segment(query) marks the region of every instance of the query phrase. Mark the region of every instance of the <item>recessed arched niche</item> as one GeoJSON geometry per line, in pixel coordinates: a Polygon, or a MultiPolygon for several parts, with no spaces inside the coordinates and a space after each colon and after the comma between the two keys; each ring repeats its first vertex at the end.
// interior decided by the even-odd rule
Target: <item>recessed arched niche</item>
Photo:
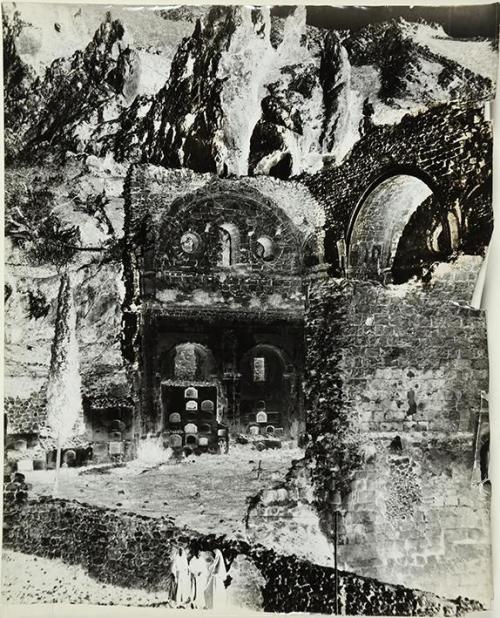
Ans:
{"type": "Polygon", "coordinates": [[[266,236],[260,236],[256,241],[254,251],[255,255],[264,261],[268,262],[273,260],[275,256],[275,243],[270,237],[266,236]]]}
{"type": "Polygon", "coordinates": [[[204,412],[213,412],[214,410],[214,402],[210,400],[203,400],[201,404],[201,411],[204,412]]]}
{"type": "Polygon", "coordinates": [[[174,448],[181,447],[182,445],[182,439],[181,435],[177,434],[171,434],[169,438],[169,441],[170,447],[174,448]]]}
{"type": "Polygon", "coordinates": [[[220,250],[218,262],[218,266],[228,267],[238,263],[240,255],[240,233],[237,225],[233,223],[223,223],[219,225],[219,234],[220,250]]]}
{"type": "Polygon", "coordinates": [[[266,423],[267,421],[267,416],[266,412],[262,411],[261,411],[257,413],[256,418],[256,422],[259,423],[266,423]]]}
{"type": "Polygon", "coordinates": [[[198,397],[198,390],[193,387],[189,387],[185,389],[184,393],[184,397],[186,398],[197,399],[198,397]]]}

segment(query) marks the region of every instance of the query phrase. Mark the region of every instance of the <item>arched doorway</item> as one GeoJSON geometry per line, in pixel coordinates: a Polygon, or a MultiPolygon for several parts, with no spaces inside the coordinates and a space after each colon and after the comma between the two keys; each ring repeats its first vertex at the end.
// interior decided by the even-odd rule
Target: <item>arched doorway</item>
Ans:
{"type": "Polygon", "coordinates": [[[240,392],[240,417],[243,426],[253,433],[258,433],[266,435],[288,435],[295,415],[297,406],[295,382],[296,372],[283,350],[268,344],[259,344],[248,351],[243,357],[240,364],[241,377],[240,392]]]}
{"type": "Polygon", "coordinates": [[[161,385],[161,399],[163,423],[162,428],[165,444],[175,449],[183,447],[188,450],[217,448],[218,434],[223,408],[223,400],[220,380],[217,376],[217,365],[212,351],[201,343],[185,342],[176,345],[163,355],[160,362],[162,380],[161,385]]]}
{"type": "Polygon", "coordinates": [[[402,283],[415,275],[419,275],[430,263],[443,259],[453,251],[453,245],[458,245],[459,229],[459,220],[456,214],[443,212],[431,187],[420,177],[408,174],[395,174],[378,182],[364,197],[351,223],[348,233],[348,273],[352,278],[379,280],[385,282],[402,283]]]}
{"type": "Polygon", "coordinates": [[[162,379],[186,380],[197,381],[204,381],[209,380],[217,375],[217,371],[216,362],[213,354],[210,349],[200,343],[186,342],[177,345],[170,349],[161,359],[161,373],[162,379]]]}

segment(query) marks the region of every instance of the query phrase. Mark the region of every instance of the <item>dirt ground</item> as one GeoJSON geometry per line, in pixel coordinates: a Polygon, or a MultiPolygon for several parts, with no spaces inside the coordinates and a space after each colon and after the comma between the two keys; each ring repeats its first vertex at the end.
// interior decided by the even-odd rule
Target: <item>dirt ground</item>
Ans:
{"type": "MultiPolygon", "coordinates": [[[[195,615],[200,616],[200,612],[187,608],[177,609],[174,601],[169,599],[168,593],[163,591],[149,592],[140,589],[124,588],[100,582],[90,577],[80,565],[69,565],[58,559],[42,558],[5,549],[2,558],[2,616],[9,614],[8,606],[18,609],[19,605],[37,605],[36,616],[44,615],[43,606],[49,604],[55,613],[61,604],[153,608],[157,608],[156,613],[147,616],[163,616],[162,611],[169,610],[168,615],[178,616],[195,615]]],[[[219,618],[224,615],[235,616],[244,608],[245,615],[264,615],[258,612],[259,586],[263,584],[262,577],[250,570],[244,559],[237,560],[231,567],[232,582],[228,590],[227,606],[213,610],[203,610],[202,614],[215,615],[219,618]]],[[[102,615],[92,610],[87,612],[85,616],[102,615]]]]}
{"type": "Polygon", "coordinates": [[[60,560],[43,558],[3,549],[2,556],[2,603],[26,604],[67,603],[75,604],[88,603],[99,605],[130,605],[171,607],[167,592],[147,592],[143,590],[129,589],[102,583],[92,578],[79,566],[67,564],[60,560]]]}
{"type": "MultiPolygon", "coordinates": [[[[246,498],[284,478],[293,460],[303,457],[303,451],[297,448],[286,448],[258,452],[249,445],[234,445],[226,455],[202,455],[175,463],[167,460],[150,445],[142,459],[128,463],[122,467],[97,466],[85,468],[61,468],[57,496],[103,506],[137,512],[155,517],[166,515],[174,517],[178,526],[186,526],[204,533],[214,533],[245,538],[244,518],[247,508],[246,498]]],[[[60,603],[154,607],[172,607],[167,593],[128,589],[101,583],[93,579],[79,566],[65,564],[60,560],[37,557],[5,549],[2,556],[2,601],[8,604],[27,604],[60,603]]],[[[26,481],[32,485],[30,496],[53,495],[54,470],[26,472],[26,481]]],[[[244,594],[235,589],[235,595],[240,599],[244,594]]]]}
{"type": "MultiPolygon", "coordinates": [[[[136,512],[155,517],[166,515],[174,518],[178,526],[185,526],[203,533],[216,533],[240,538],[245,535],[244,519],[247,509],[246,498],[284,478],[290,467],[292,460],[303,458],[302,449],[286,447],[260,452],[252,449],[250,445],[233,445],[228,454],[213,455],[206,454],[184,460],[178,463],[170,462],[156,464],[152,461],[135,460],[122,467],[111,468],[99,466],[92,469],[71,468],[61,469],[58,497],[78,500],[96,505],[136,512]]],[[[50,470],[27,472],[25,480],[33,485],[29,495],[52,495],[54,472],[50,470]]]]}

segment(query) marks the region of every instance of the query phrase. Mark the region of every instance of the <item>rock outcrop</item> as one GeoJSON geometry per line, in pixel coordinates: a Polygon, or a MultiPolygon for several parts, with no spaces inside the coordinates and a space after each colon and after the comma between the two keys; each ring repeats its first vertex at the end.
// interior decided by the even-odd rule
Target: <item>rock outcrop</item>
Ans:
{"type": "Polygon", "coordinates": [[[151,72],[152,60],[131,44],[125,26],[109,14],[85,49],[54,61],[41,78],[16,53],[16,38],[23,24],[5,18],[6,83],[8,87],[6,131],[13,141],[11,158],[28,160],[49,154],[86,153],[102,156],[110,154],[122,162],[149,162],[167,167],[187,167],[199,172],[214,172],[220,175],[266,174],[282,178],[319,170],[326,164],[338,164],[360,138],[367,104],[373,108],[373,124],[393,124],[407,112],[421,111],[422,107],[457,99],[482,100],[492,96],[493,82],[432,49],[422,41],[432,39],[432,27],[426,25],[425,37],[403,20],[370,25],[358,31],[325,30],[307,25],[306,7],[298,7],[285,18],[273,17],[269,8],[213,7],[186,16],[166,11],[155,19],[182,19],[188,25],[194,21],[192,33],[179,44],[170,66],[170,59],[160,73],[166,75],[161,88],[155,91],[156,78],[146,87],[142,82],[144,72],[151,72]]]}

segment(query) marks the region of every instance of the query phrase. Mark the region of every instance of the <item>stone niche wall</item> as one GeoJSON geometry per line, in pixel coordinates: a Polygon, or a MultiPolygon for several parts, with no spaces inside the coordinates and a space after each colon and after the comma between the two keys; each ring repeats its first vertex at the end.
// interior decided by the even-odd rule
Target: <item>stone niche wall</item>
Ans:
{"type": "Polygon", "coordinates": [[[126,236],[131,247],[137,247],[141,260],[124,264],[129,293],[149,298],[156,297],[159,303],[195,306],[218,306],[255,309],[296,308],[303,306],[302,286],[298,277],[302,272],[302,260],[308,256],[317,260],[322,260],[324,215],[322,209],[302,184],[265,178],[218,179],[208,174],[196,174],[187,170],[171,170],[141,165],[132,167],[127,178],[125,194],[126,236]],[[231,268],[218,265],[219,243],[218,226],[224,224],[236,225],[239,237],[233,244],[238,245],[231,268]],[[267,262],[255,258],[253,251],[256,239],[261,235],[273,237],[275,257],[267,262]],[[202,240],[202,251],[189,257],[182,252],[179,241],[184,231],[195,231],[202,240]],[[142,290],[132,289],[139,284],[133,270],[142,271],[142,290]]]}
{"type": "Polygon", "coordinates": [[[340,518],[340,565],[359,574],[451,596],[461,593],[489,604],[491,597],[491,569],[488,489],[478,482],[475,442],[481,404],[481,391],[488,389],[488,363],[484,314],[468,306],[482,258],[462,255],[452,264],[438,265],[429,284],[413,281],[397,286],[362,281],[328,280],[311,289],[306,331],[309,350],[306,383],[308,428],[315,441],[308,454],[318,460],[317,470],[313,472],[324,530],[332,537],[331,489],[341,489],[345,514],[340,518]],[[331,304],[337,311],[324,313],[331,304]],[[335,474],[335,464],[340,466],[341,474],[335,474]]]}
{"type": "MultiPolygon", "coordinates": [[[[126,587],[151,590],[164,589],[168,584],[168,571],[173,547],[179,544],[189,547],[196,543],[202,550],[220,549],[228,563],[230,576],[238,590],[234,599],[254,606],[255,592],[259,593],[260,609],[272,612],[303,612],[332,613],[334,609],[335,569],[310,563],[295,556],[283,556],[260,545],[213,535],[204,536],[185,528],[179,529],[169,516],[157,518],[70,501],[45,497],[22,504],[4,500],[4,545],[10,549],[49,558],[58,558],[70,564],[80,565],[93,577],[100,581],[126,587]],[[260,573],[261,589],[255,591],[255,575],[260,573]],[[241,572],[242,558],[251,564],[241,572]]],[[[339,570],[339,609],[343,615],[380,615],[457,616],[471,610],[480,610],[482,605],[461,597],[454,600],[446,600],[433,594],[385,583],[339,570]]]]}
{"type": "MultiPolygon", "coordinates": [[[[265,223],[259,213],[273,221],[272,234],[276,233],[278,224],[284,221],[284,238],[292,238],[299,257],[310,256],[322,261],[324,212],[307,188],[295,181],[286,182],[266,177],[238,179],[219,179],[210,174],[198,174],[189,170],[169,170],[149,165],[135,165],[130,168],[125,185],[125,236],[131,250],[124,255],[125,291],[122,348],[127,359],[135,360],[141,302],[146,300],[171,314],[176,311],[191,311],[197,307],[205,311],[220,310],[221,314],[231,311],[252,313],[287,312],[295,316],[302,313],[305,299],[300,269],[291,274],[289,259],[283,272],[277,272],[272,262],[236,264],[222,269],[215,262],[213,253],[220,242],[214,235],[225,211],[224,200],[242,206],[234,212],[242,219],[241,234],[250,232],[252,212],[246,213],[246,209],[254,210],[256,231],[265,223]],[[162,236],[166,221],[177,225],[176,233],[190,227],[189,213],[213,198],[221,203],[207,205],[207,224],[210,216],[215,218],[211,225],[203,227],[200,220],[192,222],[201,237],[207,250],[198,263],[177,253],[166,260],[165,247],[174,234],[162,236]]],[[[248,239],[242,239],[241,248],[248,244],[248,239]]],[[[178,244],[179,233],[170,245],[178,244]]]]}

